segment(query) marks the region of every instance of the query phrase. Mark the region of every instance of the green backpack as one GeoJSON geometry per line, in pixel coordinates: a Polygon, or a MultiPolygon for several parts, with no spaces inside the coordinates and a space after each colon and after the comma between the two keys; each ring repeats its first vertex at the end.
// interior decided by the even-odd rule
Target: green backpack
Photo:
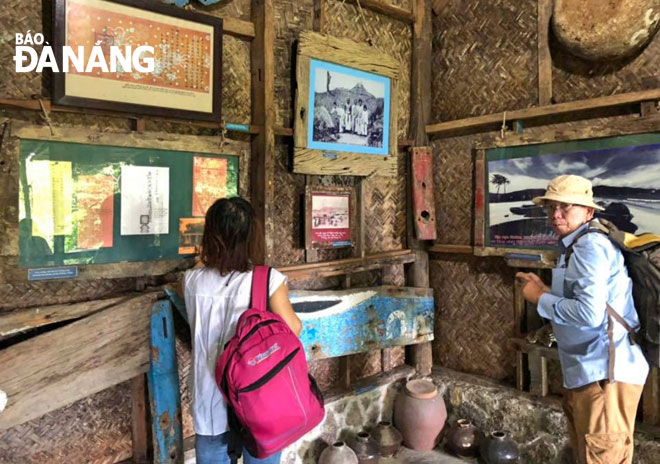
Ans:
{"type": "MultiPolygon", "coordinates": [[[[612,318],[624,326],[628,332],[632,343],[639,343],[643,350],[647,359],[652,366],[660,367],[660,235],[647,233],[639,235],[635,235],[621,231],[609,221],[599,218],[600,222],[594,221],[590,222],[588,228],[577,236],[566,252],[566,263],[572,254],[572,247],[580,237],[588,233],[603,233],[622,251],[628,272],[633,284],[633,298],[640,322],[639,332],[634,328],[630,327],[622,317],[607,304],[608,320],[608,334],[612,341],[612,318]]],[[[614,344],[610,342],[610,369],[612,374],[614,358],[614,344]]]]}

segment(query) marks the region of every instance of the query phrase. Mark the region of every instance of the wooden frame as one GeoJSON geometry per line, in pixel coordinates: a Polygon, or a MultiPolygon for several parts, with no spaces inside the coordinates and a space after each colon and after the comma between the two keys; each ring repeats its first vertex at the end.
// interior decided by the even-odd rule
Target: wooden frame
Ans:
{"type": "Polygon", "coordinates": [[[117,44],[124,53],[124,46],[147,41],[144,45],[154,46],[154,59],[161,69],[157,72],[146,73],[116,73],[96,71],[92,73],[62,72],[53,73],[53,104],[169,117],[221,122],[222,38],[222,19],[154,2],[142,2],[138,0],[54,0],[53,26],[55,56],[61,72],[64,58],[63,46],[70,45],[75,51],[80,44],[84,47],[86,59],[83,65],[87,66],[91,51],[91,43],[100,43],[105,59],[109,64],[110,46],[117,44]],[[195,66],[191,63],[168,64],[167,59],[175,60],[175,54],[170,54],[167,48],[155,46],[156,35],[150,31],[162,28],[163,40],[169,40],[169,29],[178,36],[179,31],[186,32],[177,44],[186,47],[186,55],[191,47],[197,47],[200,54],[195,66]],[[81,16],[92,13],[110,22],[115,20],[116,26],[109,32],[105,23],[103,32],[95,32],[95,19],[81,16]],[[74,17],[71,29],[75,35],[67,36],[69,25],[67,6],[74,2],[80,10],[80,18],[74,17]]]}
{"type": "MultiPolygon", "coordinates": [[[[606,137],[623,136],[631,136],[639,134],[654,133],[660,131],[660,118],[654,117],[621,122],[615,125],[609,124],[593,125],[575,130],[567,131],[550,131],[540,136],[531,136],[523,134],[515,134],[508,136],[506,140],[495,141],[488,145],[477,147],[475,155],[475,200],[474,254],[481,256],[503,256],[507,258],[508,264],[519,267],[553,268],[557,254],[556,250],[508,246],[490,246],[487,239],[487,230],[488,222],[485,217],[488,213],[487,202],[488,191],[487,187],[487,150],[498,148],[518,147],[559,142],[582,142],[587,143],[591,139],[601,139],[606,137]]],[[[594,148],[585,148],[585,150],[594,150],[594,148]]]]}
{"type": "MultiPolygon", "coordinates": [[[[390,57],[379,53],[368,45],[305,31],[300,33],[296,71],[297,86],[295,104],[294,139],[294,155],[293,168],[294,172],[306,174],[326,174],[395,176],[397,165],[397,109],[399,64],[390,57]],[[328,131],[328,137],[322,137],[314,129],[314,118],[316,95],[310,85],[314,82],[316,71],[332,73],[336,79],[349,85],[372,84],[376,92],[383,92],[382,102],[383,123],[381,139],[373,137],[379,132],[363,129],[356,128],[343,142],[329,142],[329,137],[336,137],[340,130],[328,131]],[[356,141],[349,145],[348,139],[356,141]]],[[[362,91],[368,92],[364,87],[354,92],[351,86],[351,92],[342,92],[342,101],[345,94],[353,97],[353,108],[356,95],[365,95],[362,91]]],[[[382,108],[376,103],[379,98],[370,93],[369,101],[376,108],[382,108]]],[[[331,89],[328,81],[328,93],[341,87],[331,89]]],[[[369,106],[368,114],[375,114],[369,106]]],[[[328,108],[326,118],[331,116],[328,108]]]]}
{"type": "Polygon", "coordinates": [[[356,192],[354,188],[346,187],[314,186],[307,185],[305,193],[305,248],[310,249],[347,247],[356,247],[358,233],[356,192]],[[327,214],[323,214],[323,209],[327,209],[327,214]],[[327,199],[334,200],[328,203],[327,199]],[[342,226],[347,223],[347,227],[342,226]]]}

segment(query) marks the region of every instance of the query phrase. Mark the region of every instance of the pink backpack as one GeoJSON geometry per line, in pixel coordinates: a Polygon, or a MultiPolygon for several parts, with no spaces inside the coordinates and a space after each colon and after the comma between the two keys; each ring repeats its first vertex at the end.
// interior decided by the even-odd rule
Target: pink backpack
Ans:
{"type": "Polygon", "coordinates": [[[267,310],[270,267],[256,266],[253,273],[250,308],[241,315],[238,321],[235,336],[229,340],[217,362],[215,375],[216,381],[227,403],[231,431],[241,436],[244,445],[253,456],[260,458],[268,457],[296,441],[320,422],[324,416],[324,404],[322,395],[314,380],[309,374],[303,347],[299,339],[291,330],[281,317],[267,310]]]}

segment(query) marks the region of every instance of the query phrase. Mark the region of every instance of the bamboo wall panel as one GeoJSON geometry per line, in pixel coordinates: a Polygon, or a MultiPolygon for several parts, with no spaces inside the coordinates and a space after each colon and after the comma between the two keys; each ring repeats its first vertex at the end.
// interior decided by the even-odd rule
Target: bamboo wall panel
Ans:
{"type": "Polygon", "coordinates": [[[131,382],[125,382],[78,401],[70,405],[0,433],[0,464],[82,463],[99,464],[108,464],[129,459],[132,454],[131,429],[131,382]]]}
{"type": "Polygon", "coordinates": [[[551,33],[550,42],[550,49],[552,58],[553,92],[554,100],[558,103],[654,88],[660,87],[660,77],[658,73],[658,66],[660,62],[660,39],[656,36],[642,52],[632,58],[606,63],[591,63],[574,56],[563,50],[551,33]],[[647,78],[652,82],[646,83],[647,78]]]}
{"type": "Polygon", "coordinates": [[[439,16],[433,16],[433,89],[432,122],[444,121],[534,106],[538,100],[537,79],[537,0],[523,0],[516,2],[505,0],[453,0],[446,5],[439,16]]]}
{"type": "Polygon", "coordinates": [[[435,321],[435,339],[433,343],[433,363],[459,371],[482,375],[501,380],[511,380],[515,373],[514,363],[515,357],[513,349],[507,345],[507,339],[513,335],[513,297],[514,269],[506,266],[503,260],[498,258],[482,258],[470,256],[453,256],[447,255],[440,259],[430,261],[430,282],[435,291],[436,316],[435,321]]]}
{"type": "Polygon", "coordinates": [[[357,6],[339,1],[325,1],[327,22],[325,33],[339,37],[346,38],[359,42],[366,43],[370,40],[373,46],[380,51],[396,59],[400,64],[400,77],[398,87],[398,114],[397,129],[399,138],[406,138],[409,130],[410,108],[410,88],[412,48],[412,38],[410,26],[383,15],[362,8],[362,13],[366,23],[362,21],[357,6]]]}
{"type": "Polygon", "coordinates": [[[436,199],[437,242],[445,244],[468,245],[472,242],[472,230],[473,218],[472,214],[473,196],[473,162],[472,149],[478,140],[477,136],[470,135],[436,140],[432,143],[434,156],[433,160],[434,184],[436,199]]]}

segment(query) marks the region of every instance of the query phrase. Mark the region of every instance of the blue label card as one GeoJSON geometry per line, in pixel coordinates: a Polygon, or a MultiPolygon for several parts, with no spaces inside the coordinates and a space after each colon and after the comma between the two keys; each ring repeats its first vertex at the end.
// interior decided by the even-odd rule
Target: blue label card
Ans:
{"type": "Polygon", "coordinates": [[[31,281],[48,280],[59,279],[74,278],[78,276],[78,266],[65,266],[67,267],[47,268],[28,269],[28,280],[31,281]]]}

